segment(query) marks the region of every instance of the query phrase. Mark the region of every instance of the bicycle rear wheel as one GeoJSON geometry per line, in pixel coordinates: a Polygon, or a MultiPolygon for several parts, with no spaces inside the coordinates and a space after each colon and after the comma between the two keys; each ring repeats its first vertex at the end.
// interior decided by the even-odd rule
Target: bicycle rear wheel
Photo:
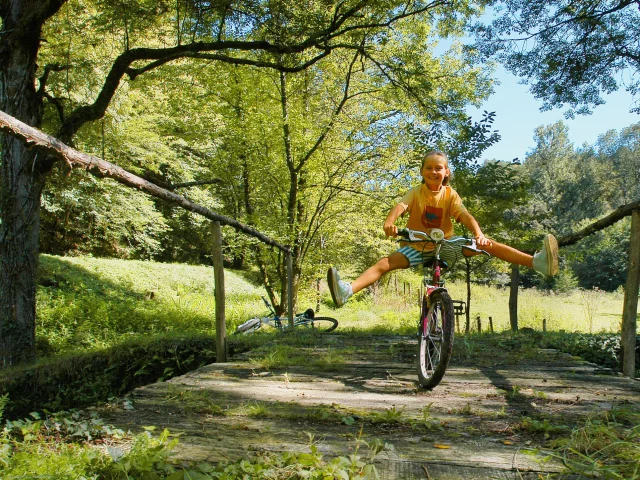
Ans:
{"type": "Polygon", "coordinates": [[[336,319],[329,317],[317,317],[313,318],[305,318],[301,320],[296,320],[294,324],[295,327],[304,327],[325,333],[330,332],[336,329],[338,325],[338,321],[336,319]]]}
{"type": "Polygon", "coordinates": [[[417,360],[419,384],[422,388],[431,389],[438,385],[443,377],[452,353],[454,334],[454,309],[452,300],[447,292],[441,291],[433,294],[430,299],[431,306],[427,309],[425,297],[423,303],[419,327],[418,344],[418,356],[417,360]]]}

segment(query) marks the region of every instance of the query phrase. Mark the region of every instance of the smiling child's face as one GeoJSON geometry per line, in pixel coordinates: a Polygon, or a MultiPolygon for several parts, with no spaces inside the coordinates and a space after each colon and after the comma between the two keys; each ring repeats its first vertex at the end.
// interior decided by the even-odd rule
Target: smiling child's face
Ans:
{"type": "Polygon", "coordinates": [[[432,154],[425,158],[421,169],[421,173],[425,183],[431,191],[439,191],[445,178],[451,174],[447,164],[447,160],[441,156],[432,154]]]}

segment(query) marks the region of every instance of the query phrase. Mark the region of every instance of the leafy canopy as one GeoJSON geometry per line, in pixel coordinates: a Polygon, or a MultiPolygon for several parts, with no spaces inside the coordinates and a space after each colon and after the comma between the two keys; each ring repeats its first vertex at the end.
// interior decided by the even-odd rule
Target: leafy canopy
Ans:
{"type": "Polygon", "coordinates": [[[506,0],[496,0],[491,2],[494,8],[494,20],[489,24],[477,24],[474,29],[476,36],[475,46],[485,57],[494,56],[510,71],[531,84],[531,91],[536,98],[543,100],[543,110],[568,107],[566,114],[570,118],[577,114],[591,113],[592,108],[604,102],[602,95],[618,90],[622,85],[636,97],[630,111],[640,113],[640,103],[637,98],[640,91],[640,10],[638,0],[506,0]]]}

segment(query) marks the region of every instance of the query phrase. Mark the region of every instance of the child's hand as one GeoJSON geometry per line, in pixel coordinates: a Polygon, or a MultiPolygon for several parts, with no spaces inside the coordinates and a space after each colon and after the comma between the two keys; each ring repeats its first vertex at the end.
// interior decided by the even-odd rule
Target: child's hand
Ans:
{"type": "Polygon", "coordinates": [[[389,224],[385,223],[383,226],[383,229],[387,237],[396,237],[398,232],[398,227],[394,224],[389,224]]]}
{"type": "Polygon", "coordinates": [[[481,234],[475,236],[476,244],[479,246],[488,246],[492,245],[492,242],[481,233],[481,234]]]}

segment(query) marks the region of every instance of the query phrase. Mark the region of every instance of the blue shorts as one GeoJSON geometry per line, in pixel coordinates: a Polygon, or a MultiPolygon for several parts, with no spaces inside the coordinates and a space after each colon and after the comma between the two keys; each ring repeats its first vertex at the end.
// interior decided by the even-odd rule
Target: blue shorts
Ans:
{"type": "MultiPolygon", "coordinates": [[[[440,258],[450,266],[452,266],[455,262],[464,257],[462,253],[462,247],[466,245],[476,245],[474,240],[459,236],[455,236],[448,239],[447,240],[455,242],[453,243],[443,244],[440,253],[440,258]]],[[[430,250],[422,252],[406,245],[396,251],[400,253],[406,257],[410,263],[410,267],[414,267],[430,261],[434,258],[434,250],[430,250]]]]}

